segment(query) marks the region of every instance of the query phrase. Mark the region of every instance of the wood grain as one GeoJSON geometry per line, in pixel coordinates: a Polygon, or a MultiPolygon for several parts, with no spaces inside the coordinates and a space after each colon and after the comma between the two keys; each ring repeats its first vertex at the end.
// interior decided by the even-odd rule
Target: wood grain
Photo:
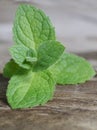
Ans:
{"type": "Polygon", "coordinates": [[[43,106],[35,107],[31,109],[11,110],[9,106],[7,105],[5,93],[6,93],[6,89],[8,81],[9,80],[2,77],[4,76],[0,75],[0,130],[18,130],[16,129],[22,130],[20,129],[27,130],[32,130],[32,128],[35,130],[50,130],[76,130],[97,130],[97,79],[96,77],[92,80],[84,84],[78,85],[76,85],[56,86],[57,89],[56,89],[53,100],[48,102],[48,103],[43,106]]]}

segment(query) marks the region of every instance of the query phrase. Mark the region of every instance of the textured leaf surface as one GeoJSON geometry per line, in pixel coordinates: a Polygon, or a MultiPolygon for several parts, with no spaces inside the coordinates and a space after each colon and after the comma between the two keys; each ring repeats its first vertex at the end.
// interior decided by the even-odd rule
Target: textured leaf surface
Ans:
{"type": "Polygon", "coordinates": [[[12,57],[19,66],[25,68],[25,69],[29,69],[30,68],[30,64],[26,62],[27,51],[28,53],[29,49],[28,48],[21,44],[22,45],[14,45],[14,46],[10,48],[10,52],[12,57]]]}
{"type": "Polygon", "coordinates": [[[29,49],[29,51],[27,53],[26,57],[26,61],[27,61],[33,64],[33,63],[37,61],[37,52],[35,50],[29,49]]]}
{"type": "Polygon", "coordinates": [[[9,82],[9,83],[7,91],[7,97],[8,101],[12,108],[24,108],[31,107],[43,104],[45,103],[52,98],[54,91],[55,82],[52,77],[50,73],[48,71],[42,72],[33,73],[32,71],[25,71],[19,70],[19,72],[15,75],[13,76],[9,82]]]}
{"type": "Polygon", "coordinates": [[[47,41],[43,43],[39,48],[37,54],[38,52],[38,61],[36,65],[35,64],[35,69],[42,70],[42,69],[46,69],[47,68],[58,60],[63,53],[65,48],[64,47],[63,45],[56,41],[47,41]]]}
{"type": "Polygon", "coordinates": [[[58,62],[49,68],[50,72],[52,73],[54,78],[55,78],[57,83],[60,84],[72,84],[83,83],[88,80],[92,78],[95,74],[95,72],[89,62],[85,60],[85,59],[72,54],[68,54],[64,53],[58,61],[58,62]]]}
{"type": "Polygon", "coordinates": [[[4,66],[3,73],[4,77],[11,78],[16,72],[19,68],[19,66],[12,60],[10,60],[7,64],[6,62],[5,68],[4,66]]]}
{"type": "Polygon", "coordinates": [[[14,37],[13,35],[14,39],[14,40],[16,44],[23,44],[30,48],[37,48],[43,41],[50,40],[55,40],[55,31],[53,26],[49,18],[48,19],[48,15],[47,17],[44,12],[39,9],[36,8],[30,5],[22,4],[24,5],[20,5],[18,9],[17,8],[16,16],[13,29],[14,37]]]}

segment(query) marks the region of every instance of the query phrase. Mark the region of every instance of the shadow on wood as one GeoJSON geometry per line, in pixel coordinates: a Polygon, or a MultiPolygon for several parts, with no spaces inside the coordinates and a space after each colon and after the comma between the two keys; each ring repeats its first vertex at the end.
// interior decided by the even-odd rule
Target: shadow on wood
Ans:
{"type": "Polygon", "coordinates": [[[1,75],[0,73],[0,107],[4,107],[3,108],[7,105],[6,94],[7,87],[8,83],[8,79],[3,77],[2,73],[1,75]]]}

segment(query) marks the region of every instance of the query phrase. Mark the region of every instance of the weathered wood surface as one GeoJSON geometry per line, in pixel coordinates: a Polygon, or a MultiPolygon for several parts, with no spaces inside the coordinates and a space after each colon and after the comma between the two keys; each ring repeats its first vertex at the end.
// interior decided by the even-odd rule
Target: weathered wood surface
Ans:
{"type": "Polygon", "coordinates": [[[53,130],[97,130],[97,77],[96,77],[92,80],[87,82],[87,83],[79,85],[74,85],[58,86],[55,92],[53,100],[48,102],[48,103],[43,106],[35,107],[31,109],[17,110],[11,110],[9,106],[7,105],[5,93],[6,91],[7,82],[8,80],[3,78],[1,74],[0,76],[0,130],[26,130],[50,130],[48,129],[53,130]]]}

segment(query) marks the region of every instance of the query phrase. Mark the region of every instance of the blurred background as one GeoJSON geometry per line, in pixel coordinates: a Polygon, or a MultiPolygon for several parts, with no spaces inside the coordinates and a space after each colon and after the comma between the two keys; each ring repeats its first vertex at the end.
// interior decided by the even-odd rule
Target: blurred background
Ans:
{"type": "Polygon", "coordinates": [[[66,49],[68,52],[72,52],[84,57],[90,61],[96,69],[97,67],[97,0],[0,0],[0,71],[2,71],[4,65],[10,58],[9,51],[8,53],[8,48],[13,44],[12,37],[12,26],[15,14],[16,9],[19,4],[24,2],[25,3],[31,3],[31,4],[36,6],[45,11],[47,15],[51,18],[52,22],[56,29],[57,37],[57,39],[63,43],[66,48],[66,49]]]}

